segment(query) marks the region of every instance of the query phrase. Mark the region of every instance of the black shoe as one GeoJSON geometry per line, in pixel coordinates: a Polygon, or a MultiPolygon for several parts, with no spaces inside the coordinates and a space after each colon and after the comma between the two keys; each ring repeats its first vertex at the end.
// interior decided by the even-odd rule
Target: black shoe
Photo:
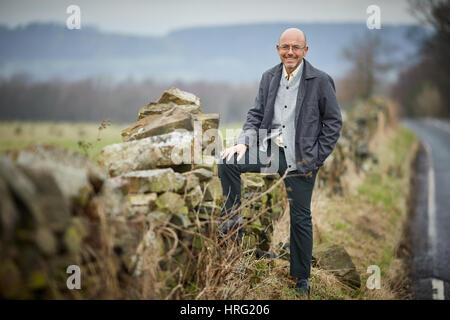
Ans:
{"type": "Polygon", "coordinates": [[[256,253],[256,258],[259,259],[263,258],[274,259],[276,258],[276,254],[272,251],[265,251],[258,248],[255,253],[256,253]]]}
{"type": "Polygon", "coordinates": [[[299,279],[297,282],[295,289],[295,290],[299,295],[303,297],[305,296],[309,297],[310,293],[310,286],[308,282],[308,279],[299,279]]]}
{"type": "Polygon", "coordinates": [[[225,237],[228,233],[233,233],[231,239],[240,241],[241,242],[243,238],[243,230],[242,226],[243,224],[242,217],[238,215],[237,215],[223,222],[220,226],[219,230],[219,234],[221,237],[225,237]]]}

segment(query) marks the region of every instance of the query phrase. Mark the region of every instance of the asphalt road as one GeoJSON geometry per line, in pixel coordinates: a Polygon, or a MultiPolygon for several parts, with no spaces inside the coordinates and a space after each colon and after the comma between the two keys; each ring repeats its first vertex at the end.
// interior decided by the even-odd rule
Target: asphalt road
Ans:
{"type": "Polygon", "coordinates": [[[411,120],[402,120],[403,125],[413,131],[418,136],[422,143],[421,149],[415,167],[416,172],[414,186],[414,190],[416,197],[416,203],[411,225],[413,260],[412,270],[414,290],[414,298],[419,299],[425,299],[450,300],[450,294],[450,120],[425,119],[411,120]]]}

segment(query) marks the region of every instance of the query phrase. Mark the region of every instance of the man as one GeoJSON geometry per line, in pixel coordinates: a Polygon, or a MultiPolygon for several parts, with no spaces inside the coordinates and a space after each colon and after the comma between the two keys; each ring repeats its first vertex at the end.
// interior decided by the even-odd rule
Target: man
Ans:
{"type": "MultiPolygon", "coordinates": [[[[342,124],[340,109],[335,93],[334,82],[329,75],[315,68],[304,58],[308,51],[305,34],[300,30],[293,27],[283,32],[276,47],[281,63],[265,72],[260,82],[259,91],[253,106],[248,112],[246,121],[234,147],[225,149],[222,153],[222,160],[226,158],[218,167],[224,195],[228,198],[222,215],[225,216],[234,209],[239,208],[241,201],[241,185],[240,174],[244,172],[262,172],[269,163],[262,163],[262,159],[267,156],[274,160],[274,153],[280,177],[287,171],[284,181],[290,205],[290,274],[297,278],[296,291],[302,295],[310,295],[309,278],[313,244],[310,206],[313,188],[318,170],[333,150],[339,137],[342,124]],[[244,163],[239,162],[244,157],[244,163]]],[[[239,230],[238,236],[242,239],[242,218],[239,212],[230,218],[222,225],[222,233],[239,230]]]]}

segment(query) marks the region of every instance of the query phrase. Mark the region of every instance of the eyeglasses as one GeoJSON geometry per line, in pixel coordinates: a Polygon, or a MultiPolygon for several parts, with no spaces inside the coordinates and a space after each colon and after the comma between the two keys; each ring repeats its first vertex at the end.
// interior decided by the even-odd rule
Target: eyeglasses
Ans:
{"type": "Polygon", "coordinates": [[[296,52],[301,51],[299,50],[305,49],[306,45],[302,47],[301,47],[297,45],[291,46],[287,45],[283,45],[279,47],[281,51],[288,51],[292,48],[293,51],[296,52]]]}

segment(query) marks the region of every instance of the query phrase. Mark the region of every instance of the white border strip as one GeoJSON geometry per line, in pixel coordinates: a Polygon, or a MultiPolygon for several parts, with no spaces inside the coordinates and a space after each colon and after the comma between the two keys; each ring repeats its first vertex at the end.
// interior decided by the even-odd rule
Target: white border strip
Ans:
{"type": "Polygon", "coordinates": [[[431,278],[432,288],[432,299],[435,300],[445,300],[444,291],[444,284],[443,280],[431,278]]]}
{"type": "Polygon", "coordinates": [[[436,229],[436,210],[435,199],[436,201],[435,194],[435,174],[434,170],[432,154],[432,150],[429,144],[424,141],[422,141],[427,154],[428,162],[429,166],[428,167],[428,224],[428,234],[430,242],[430,250],[433,258],[435,254],[435,247],[437,234],[436,229]]]}
{"type": "MultiPolygon", "coordinates": [[[[436,206],[435,199],[436,201],[435,192],[435,174],[432,155],[432,150],[429,144],[422,140],[422,142],[426,151],[429,164],[428,169],[428,234],[429,244],[430,246],[431,264],[433,272],[434,274],[434,259],[437,253],[436,250],[436,241],[437,237],[436,226],[436,206]]],[[[439,279],[431,278],[432,292],[432,300],[445,300],[444,286],[444,282],[439,279]]]]}

